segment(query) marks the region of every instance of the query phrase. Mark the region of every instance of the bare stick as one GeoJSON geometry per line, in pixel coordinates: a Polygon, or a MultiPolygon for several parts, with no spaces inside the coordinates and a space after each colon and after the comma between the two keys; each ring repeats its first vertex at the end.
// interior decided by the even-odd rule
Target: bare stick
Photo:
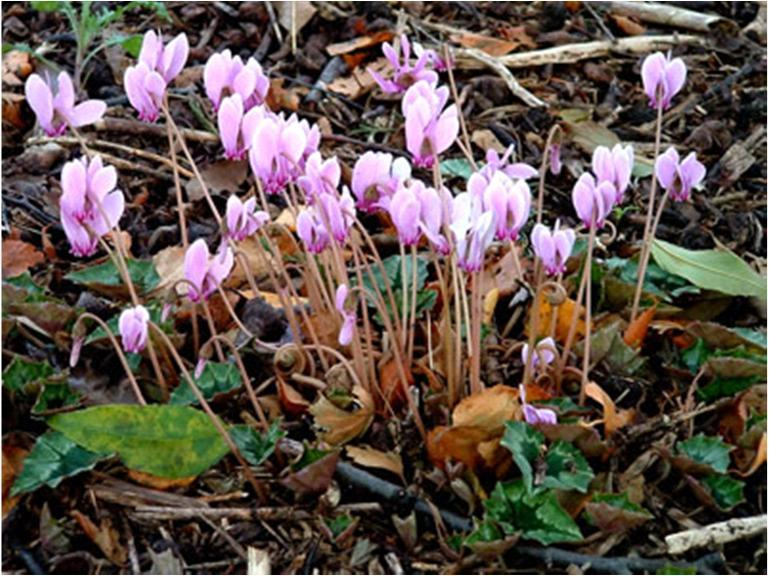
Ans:
{"type": "Polygon", "coordinates": [[[683,28],[699,32],[708,32],[723,27],[727,27],[732,36],[736,34],[738,27],[733,21],[715,14],[706,14],[663,3],[631,1],[613,1],[608,4],[611,13],[635,18],[643,22],[665,25],[672,28],[683,28]]]}
{"type": "Polygon", "coordinates": [[[743,518],[734,518],[698,528],[667,535],[665,539],[668,554],[681,554],[693,548],[704,547],[712,545],[716,546],[754,536],[767,530],[767,515],[763,514],[758,516],[743,518]]]}
{"type": "Polygon", "coordinates": [[[483,51],[473,48],[462,48],[457,51],[457,61],[462,56],[468,57],[485,65],[495,71],[506,83],[512,94],[530,107],[544,107],[548,105],[542,100],[535,96],[521,85],[515,76],[505,64],[504,59],[491,56],[483,51]]]}

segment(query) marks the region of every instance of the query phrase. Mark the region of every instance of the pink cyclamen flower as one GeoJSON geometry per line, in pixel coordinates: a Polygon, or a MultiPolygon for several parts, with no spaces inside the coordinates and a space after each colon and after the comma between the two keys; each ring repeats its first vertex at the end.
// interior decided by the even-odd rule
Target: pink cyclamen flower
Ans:
{"type": "Polygon", "coordinates": [[[493,212],[496,230],[496,239],[501,241],[506,240],[515,240],[528,219],[531,206],[531,197],[529,188],[524,180],[518,180],[514,182],[503,172],[496,172],[493,176],[483,192],[483,200],[484,208],[493,212]]]}
{"type": "Polygon", "coordinates": [[[125,351],[131,353],[139,353],[145,348],[148,336],[148,324],[150,317],[148,310],[142,305],[137,306],[123,311],[119,319],[119,329],[122,339],[122,344],[125,351]]]}
{"type": "Polygon", "coordinates": [[[585,172],[580,177],[573,188],[572,199],[578,216],[587,227],[594,225],[599,229],[603,226],[615,203],[617,196],[617,192],[614,185],[608,181],[596,183],[591,173],[585,172]]]}
{"type": "Polygon", "coordinates": [[[239,94],[242,99],[245,109],[248,110],[263,103],[269,90],[270,83],[260,64],[252,56],[245,65],[238,55],[232,56],[231,51],[227,49],[221,52],[212,54],[206,63],[203,73],[203,77],[206,93],[215,110],[219,109],[223,99],[234,94],[239,94]]]}
{"type": "MultiPolygon", "coordinates": [[[[556,356],[556,347],[555,342],[552,337],[547,337],[536,343],[532,353],[531,368],[536,371],[539,368],[550,365],[554,360],[556,356]]],[[[528,354],[529,346],[526,342],[522,348],[522,361],[525,365],[528,361],[528,354]]]]}
{"type": "Polygon", "coordinates": [[[359,157],[354,166],[351,181],[351,185],[356,201],[356,207],[360,210],[372,212],[380,208],[388,210],[389,201],[398,188],[409,180],[411,175],[411,165],[404,157],[393,158],[392,154],[369,151],[359,157]]]}
{"type": "Polygon", "coordinates": [[[526,393],[525,388],[522,383],[519,388],[524,420],[528,424],[532,425],[541,424],[557,424],[557,414],[552,410],[543,408],[537,409],[526,401],[526,393]]]}
{"type": "Polygon", "coordinates": [[[119,222],[124,210],[124,198],[122,193],[116,189],[117,175],[115,168],[111,166],[103,166],[102,160],[98,155],[89,160],[85,157],[65,163],[61,175],[61,183],[62,193],[59,202],[62,225],[71,247],[71,253],[77,256],[85,257],[96,253],[99,238],[105,235],[119,222]]]}
{"type": "Polygon", "coordinates": [[[320,207],[316,201],[316,208],[323,210],[322,216],[322,220],[336,242],[341,245],[345,243],[351,228],[354,222],[355,212],[354,202],[352,197],[348,188],[344,187],[342,192],[339,197],[334,194],[325,194],[320,197],[320,207]]]}
{"type": "Polygon", "coordinates": [[[435,71],[440,72],[445,72],[450,69],[453,69],[454,63],[454,58],[452,53],[449,53],[449,57],[448,61],[436,51],[429,49],[425,49],[419,42],[413,42],[413,52],[419,60],[425,54],[435,71]]]}
{"type": "Polygon", "coordinates": [[[292,117],[286,122],[281,116],[269,115],[260,120],[254,133],[253,140],[249,154],[250,163],[254,174],[263,184],[265,192],[269,194],[277,194],[291,182],[295,181],[300,174],[310,139],[310,133],[305,131],[305,125],[292,117]]]}
{"type": "Polygon", "coordinates": [[[486,165],[481,168],[479,173],[488,179],[492,178],[495,173],[500,172],[512,179],[520,179],[527,180],[538,176],[538,171],[527,163],[509,163],[509,158],[513,151],[515,145],[510,145],[501,157],[496,150],[490,149],[486,152],[486,165]]]}
{"type": "Polygon", "coordinates": [[[402,93],[418,81],[427,81],[433,85],[437,83],[437,73],[424,69],[430,57],[429,51],[422,51],[419,55],[415,65],[411,65],[410,43],[406,35],[402,35],[400,40],[403,62],[390,43],[386,42],[382,44],[383,53],[393,68],[392,77],[387,79],[370,68],[369,72],[384,92],[391,94],[402,93]]]}
{"type": "Polygon", "coordinates": [[[678,58],[671,59],[671,54],[667,56],[660,52],[656,52],[647,57],[642,64],[641,73],[644,89],[649,99],[651,107],[656,108],[660,105],[664,110],[669,107],[672,99],[682,88],[686,80],[687,69],[682,59],[678,58]]]}
{"type": "Polygon", "coordinates": [[[459,122],[455,105],[451,105],[444,109],[445,104],[448,99],[449,92],[447,87],[442,87],[435,89],[433,85],[424,81],[414,83],[402,98],[402,112],[405,118],[405,132],[406,148],[413,156],[414,163],[419,166],[429,168],[433,166],[436,157],[449,148],[455,140],[459,131],[459,122]]]}
{"type": "Polygon", "coordinates": [[[632,146],[624,146],[617,144],[611,149],[599,145],[594,151],[592,161],[592,168],[598,183],[608,181],[612,183],[617,193],[615,203],[620,204],[629,185],[634,164],[634,154],[632,146]]]}
{"type": "Polygon", "coordinates": [[[128,67],[124,75],[124,86],[130,103],[137,112],[140,120],[153,123],[158,117],[164,98],[166,87],[163,77],[157,72],[149,68],[145,62],[140,62],[136,65],[128,67]]]}
{"type": "Polygon", "coordinates": [[[454,197],[450,228],[456,244],[457,262],[458,266],[469,273],[482,269],[485,259],[485,254],[489,246],[494,239],[496,231],[496,221],[492,211],[484,209],[482,199],[471,193],[467,192],[454,197]]]}
{"type": "Polygon", "coordinates": [[[354,335],[356,322],[356,313],[352,310],[346,309],[346,302],[349,295],[349,290],[346,284],[340,284],[336,290],[335,299],[335,307],[342,317],[343,321],[338,337],[338,341],[340,345],[345,346],[351,343],[354,335]]]}
{"type": "Polygon", "coordinates": [[[549,152],[550,168],[551,173],[555,175],[560,174],[562,168],[561,155],[561,144],[551,144],[549,152]]]}
{"type": "Polygon", "coordinates": [[[687,201],[690,197],[691,191],[699,185],[705,176],[706,172],[704,165],[697,160],[695,151],[691,153],[681,161],[678,153],[673,146],[657,158],[655,167],[657,178],[662,187],[667,190],[671,199],[678,202],[687,201]]]}
{"type": "Polygon", "coordinates": [[[199,302],[201,296],[205,301],[228,276],[234,263],[234,256],[231,249],[227,246],[223,245],[215,255],[211,256],[207,245],[203,239],[199,239],[190,245],[186,252],[184,260],[184,277],[195,285],[189,287],[188,296],[194,302],[199,302]]]}
{"type": "Polygon", "coordinates": [[[308,207],[300,212],[297,217],[296,226],[297,233],[308,251],[314,254],[319,254],[329,245],[329,235],[326,225],[320,217],[318,210],[312,207],[308,207]]]}
{"type": "Polygon", "coordinates": [[[162,105],[167,85],[179,74],[186,62],[189,50],[188,41],[184,33],[178,35],[166,45],[161,37],[153,31],[149,30],[144,36],[141,50],[137,64],[126,69],[124,76],[124,86],[130,103],[137,112],[140,119],[144,121],[153,122],[158,118],[160,109],[162,105]]]}
{"type": "Polygon", "coordinates": [[[453,198],[450,191],[444,186],[440,192],[433,188],[422,186],[419,190],[418,196],[421,207],[419,226],[429,243],[438,254],[446,255],[450,253],[451,247],[446,237],[443,233],[443,227],[449,225],[453,206],[453,198]]]}
{"type": "Polygon", "coordinates": [[[252,235],[262,226],[271,219],[269,214],[262,210],[255,210],[256,206],[256,198],[252,197],[244,203],[234,194],[227,200],[226,215],[225,219],[228,237],[236,241],[241,241],[252,235]]]}
{"type": "Polygon", "coordinates": [[[46,134],[51,137],[64,134],[68,126],[79,127],[91,124],[101,119],[106,109],[106,105],[103,101],[94,99],[85,101],[75,106],[75,94],[72,80],[66,72],[61,72],[57,78],[57,93],[55,97],[51,86],[44,81],[42,77],[37,74],[30,75],[25,84],[25,97],[36,116],[39,123],[46,134]]]}
{"type": "Polygon", "coordinates": [[[305,173],[299,179],[299,184],[305,193],[309,203],[315,195],[330,194],[334,194],[339,186],[341,175],[341,169],[337,158],[333,157],[323,161],[320,152],[316,151],[308,157],[305,163],[305,173]]]}
{"type": "Polygon", "coordinates": [[[186,63],[189,51],[188,39],[183,32],[178,35],[166,45],[162,37],[150,29],[144,36],[139,58],[139,63],[145,63],[149,69],[158,72],[167,86],[181,71],[186,63]]]}
{"type": "Polygon", "coordinates": [[[535,224],[531,234],[531,242],[536,256],[542,261],[546,274],[550,276],[563,273],[565,269],[565,263],[571,254],[575,238],[575,230],[568,228],[560,230],[560,223],[557,219],[553,231],[543,224],[535,224]]]}
{"type": "Polygon", "coordinates": [[[404,245],[409,246],[416,245],[421,237],[421,203],[419,198],[420,190],[424,188],[424,184],[417,180],[411,182],[410,187],[404,187],[397,191],[391,199],[389,206],[389,214],[397,231],[400,242],[404,245]]]}
{"type": "Polygon", "coordinates": [[[239,94],[235,94],[223,100],[218,112],[218,125],[220,137],[225,151],[225,157],[230,160],[240,160],[245,158],[247,151],[251,144],[253,136],[259,123],[264,116],[263,108],[255,107],[244,113],[243,100],[239,94]]]}

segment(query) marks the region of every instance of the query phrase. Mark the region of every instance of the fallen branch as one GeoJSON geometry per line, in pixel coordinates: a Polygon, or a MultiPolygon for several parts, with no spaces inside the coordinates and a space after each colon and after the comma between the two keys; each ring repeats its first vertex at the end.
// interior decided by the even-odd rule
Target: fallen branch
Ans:
{"type": "MultiPolygon", "coordinates": [[[[608,55],[612,52],[632,54],[642,54],[660,50],[665,50],[678,45],[690,45],[703,46],[707,43],[703,37],[694,35],[678,35],[649,36],[645,35],[619,39],[613,42],[607,40],[565,45],[503,56],[498,59],[504,66],[512,69],[539,66],[550,64],[568,64],[608,55]]],[[[468,55],[466,49],[455,49],[456,68],[464,69],[483,68],[485,63],[468,55]]]]}
{"type": "MultiPolygon", "coordinates": [[[[428,516],[434,518],[432,510],[428,503],[422,499],[408,492],[401,487],[377,477],[363,470],[345,462],[338,462],[336,469],[336,473],[342,480],[359,487],[389,502],[412,507],[415,511],[428,516]]],[[[439,509],[440,518],[454,531],[470,532],[473,528],[471,520],[446,510],[439,509]]]]}
{"type": "Polygon", "coordinates": [[[185,520],[204,517],[213,520],[229,519],[234,520],[275,520],[309,520],[312,516],[310,512],[293,507],[225,508],[202,508],[198,507],[188,508],[157,506],[137,506],[133,514],[137,519],[148,520],[185,520]]]}
{"type": "MultiPolygon", "coordinates": [[[[98,131],[118,132],[136,135],[152,135],[167,138],[167,131],[165,125],[160,125],[142,122],[137,120],[132,120],[113,118],[105,118],[93,124],[93,127],[98,131]]],[[[205,131],[182,128],[180,130],[183,136],[188,140],[200,142],[217,142],[220,140],[219,135],[205,131]]]]}
{"type": "Polygon", "coordinates": [[[766,531],[767,525],[767,516],[764,514],[759,516],[744,518],[736,518],[695,529],[688,530],[665,536],[665,540],[670,554],[680,554],[693,548],[703,547],[727,543],[750,537],[766,531]]]}
{"type": "Polygon", "coordinates": [[[546,107],[546,103],[521,86],[516,77],[500,59],[492,56],[480,50],[464,48],[457,51],[457,54],[462,54],[481,62],[494,70],[507,84],[512,93],[530,107],[546,107]]]}
{"type": "Polygon", "coordinates": [[[614,14],[635,18],[641,21],[676,28],[681,28],[700,32],[721,31],[734,36],[738,32],[738,25],[731,20],[716,14],[705,14],[661,2],[613,1],[608,4],[602,4],[601,8],[607,9],[614,14]]]}
{"type": "Polygon", "coordinates": [[[702,557],[693,562],[677,561],[665,559],[645,559],[637,556],[619,557],[605,557],[583,554],[552,547],[541,547],[517,546],[511,550],[521,556],[527,556],[542,560],[549,564],[575,565],[580,567],[587,566],[590,572],[601,574],[623,574],[644,573],[653,574],[663,567],[669,565],[682,568],[694,568],[697,574],[720,574],[725,573],[724,559],[720,553],[712,553],[702,557]]]}

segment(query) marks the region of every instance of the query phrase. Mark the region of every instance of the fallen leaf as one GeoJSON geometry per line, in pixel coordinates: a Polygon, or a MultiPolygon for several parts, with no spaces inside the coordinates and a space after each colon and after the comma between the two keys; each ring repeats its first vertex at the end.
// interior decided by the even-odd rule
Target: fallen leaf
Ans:
{"type": "Polygon", "coordinates": [[[334,451],[318,459],[300,470],[294,472],[285,477],[280,480],[281,484],[299,494],[319,494],[325,492],[329,486],[337,465],[339,459],[339,455],[338,451],[334,451]]]}
{"type": "Polygon", "coordinates": [[[646,30],[646,28],[636,21],[626,16],[615,14],[610,14],[611,17],[615,22],[618,28],[625,34],[631,36],[638,36],[644,34],[646,30]]]}
{"type": "Polygon", "coordinates": [[[628,346],[637,349],[641,347],[657,309],[655,305],[641,313],[627,328],[624,333],[623,340],[628,346]]]}
{"type": "MultiPolygon", "coordinates": [[[[379,367],[379,383],[383,398],[393,409],[405,403],[405,397],[400,376],[398,364],[393,357],[379,367]]],[[[414,378],[408,366],[404,367],[405,376],[409,386],[414,385],[414,378]]]]}
{"type": "Polygon", "coordinates": [[[2,447],[2,518],[5,519],[8,514],[16,505],[22,495],[11,497],[9,493],[18,474],[22,469],[24,461],[29,451],[9,443],[4,440],[2,447]]]}
{"type": "Polygon", "coordinates": [[[748,477],[758,470],[759,467],[767,461],[767,433],[765,432],[761,435],[756,454],[747,470],[741,473],[735,470],[734,472],[738,473],[742,477],[748,477]]]}
{"type": "Polygon", "coordinates": [[[331,56],[335,56],[349,53],[358,50],[367,48],[385,42],[390,42],[394,36],[393,32],[385,30],[371,35],[360,36],[343,42],[330,44],[326,49],[327,54],[331,56]]]}
{"type": "Polygon", "coordinates": [[[492,288],[485,296],[483,303],[483,323],[486,325],[490,325],[492,320],[493,314],[499,299],[499,290],[496,288],[492,288]]]}
{"type": "MultiPolygon", "coordinates": [[[[159,283],[155,289],[155,293],[162,294],[173,287],[178,281],[184,278],[183,264],[185,256],[185,249],[179,245],[174,245],[166,248],[155,254],[152,258],[152,262],[159,275],[160,279],[159,283]]],[[[187,294],[188,288],[186,284],[182,283],[176,287],[176,292],[180,295],[187,294]]]]}
{"type": "Polygon", "coordinates": [[[29,270],[30,268],[39,264],[45,260],[44,254],[32,245],[24,241],[11,239],[7,239],[2,242],[2,274],[3,278],[9,278],[17,276],[29,270]]]}
{"type": "Polygon", "coordinates": [[[26,78],[32,73],[33,69],[30,52],[18,50],[11,50],[3,55],[2,64],[2,84],[10,86],[22,86],[26,78]]]}
{"type": "Polygon", "coordinates": [[[87,516],[76,510],[70,512],[84,532],[100,549],[103,553],[111,562],[120,567],[124,565],[127,560],[127,550],[123,547],[119,541],[119,533],[113,526],[109,518],[103,518],[99,527],[87,516]]]}
{"type": "Polygon", "coordinates": [[[312,18],[316,14],[317,10],[313,3],[307,0],[299,0],[295,1],[279,1],[273,2],[277,13],[278,22],[288,31],[292,31],[293,26],[294,32],[298,33],[312,18]]]}
{"type": "Polygon", "coordinates": [[[489,36],[466,32],[461,33],[450,35],[450,40],[467,48],[472,48],[480,50],[492,56],[501,56],[509,53],[520,45],[516,42],[503,40],[489,36]]]}
{"type": "Polygon", "coordinates": [[[352,99],[357,99],[369,92],[377,84],[369,71],[370,69],[381,75],[386,76],[391,74],[392,67],[386,58],[382,58],[372,63],[367,67],[361,66],[355,67],[349,76],[337,78],[327,85],[328,90],[352,99]]]}
{"type": "Polygon", "coordinates": [[[590,380],[585,387],[585,394],[600,404],[603,408],[604,427],[605,437],[609,437],[614,431],[625,425],[632,423],[636,416],[636,412],[632,409],[621,410],[617,408],[611,398],[599,385],[590,380]]]}
{"type": "MultiPolygon", "coordinates": [[[[558,308],[556,329],[553,335],[557,342],[565,342],[571,325],[572,325],[575,306],[575,301],[568,297],[558,308]]],[[[538,334],[542,336],[550,335],[553,312],[553,308],[544,294],[541,297],[538,327],[538,334]]],[[[578,313],[577,321],[572,342],[574,342],[585,335],[585,323],[583,319],[583,312],[582,306],[578,313]]]]}
{"type": "Polygon", "coordinates": [[[527,33],[525,26],[512,26],[510,27],[500,27],[497,31],[502,38],[506,40],[516,42],[521,47],[531,49],[535,49],[537,45],[533,38],[527,33]]]}
{"type": "Polygon", "coordinates": [[[278,112],[282,109],[288,110],[294,112],[298,110],[300,102],[299,90],[295,89],[287,89],[283,87],[284,82],[284,78],[272,78],[269,90],[265,100],[266,105],[274,112],[278,112]]]}
{"type": "Polygon", "coordinates": [[[650,520],[652,516],[648,511],[638,506],[627,501],[623,495],[622,500],[626,501],[626,504],[616,505],[607,501],[590,501],[586,503],[585,509],[595,526],[606,533],[611,534],[625,531],[639,526],[650,520]]]}
{"type": "Polygon", "coordinates": [[[370,468],[379,468],[396,474],[399,478],[404,479],[403,461],[400,455],[392,452],[384,452],[368,446],[361,447],[353,446],[346,446],[346,455],[351,458],[359,465],[370,468]]]}
{"type": "Polygon", "coordinates": [[[446,461],[451,460],[461,462],[471,470],[476,469],[483,459],[477,449],[480,443],[489,440],[490,436],[485,429],[475,426],[458,426],[454,427],[438,426],[431,430],[427,435],[426,443],[427,453],[432,464],[440,468],[444,468],[446,461]]]}
{"type": "MultiPolygon", "coordinates": [[[[214,162],[202,168],[201,173],[202,179],[207,186],[210,194],[219,194],[223,192],[230,194],[239,192],[248,175],[248,164],[247,160],[235,161],[223,159],[214,162]]],[[[185,186],[189,200],[194,201],[203,199],[205,195],[197,179],[192,177],[185,186]]]]}
{"type": "Polygon", "coordinates": [[[518,389],[503,385],[497,385],[467,397],[456,406],[452,415],[452,422],[454,426],[475,426],[483,429],[490,435],[502,434],[505,421],[516,419],[520,410],[518,402],[518,389]]]}
{"type": "Polygon", "coordinates": [[[482,150],[485,152],[493,148],[497,153],[501,154],[505,151],[505,147],[494,134],[490,129],[479,129],[472,132],[470,139],[475,144],[482,150]]]}
{"type": "Polygon", "coordinates": [[[352,411],[345,410],[336,405],[322,394],[318,401],[310,407],[309,411],[314,418],[316,425],[324,429],[321,437],[324,441],[332,445],[345,443],[359,436],[365,432],[371,423],[374,416],[375,407],[371,394],[363,387],[357,384],[352,391],[357,408],[352,411]]]}

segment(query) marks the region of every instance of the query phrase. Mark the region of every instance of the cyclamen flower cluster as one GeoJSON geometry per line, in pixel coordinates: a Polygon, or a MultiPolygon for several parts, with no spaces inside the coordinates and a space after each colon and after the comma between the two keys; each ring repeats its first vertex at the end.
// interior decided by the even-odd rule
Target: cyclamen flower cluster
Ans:
{"type": "Polygon", "coordinates": [[[154,122],[158,118],[168,84],[181,72],[188,58],[189,47],[186,35],[182,32],[165,46],[162,37],[150,30],[144,36],[138,62],[135,66],[128,67],[124,75],[124,86],[130,103],[137,112],[140,119],[149,122],[154,122]]]}
{"type": "Polygon", "coordinates": [[[383,91],[389,94],[403,93],[418,81],[425,81],[433,85],[437,84],[438,76],[434,71],[426,69],[427,64],[431,63],[434,68],[439,71],[447,70],[447,64],[437,53],[431,50],[424,50],[420,44],[414,42],[413,49],[417,62],[412,63],[410,52],[411,48],[410,43],[406,35],[402,35],[400,41],[402,55],[401,59],[391,44],[387,43],[382,43],[382,50],[393,69],[391,77],[385,78],[373,70],[369,69],[370,74],[383,91]]]}
{"type": "Polygon", "coordinates": [[[90,256],[96,252],[99,238],[107,234],[118,224],[124,209],[124,198],[122,192],[116,189],[117,181],[117,174],[114,166],[104,166],[102,160],[98,155],[90,160],[84,157],[66,163],[63,167],[61,175],[61,184],[62,194],[59,200],[60,211],[63,229],[71,246],[71,254],[82,257],[90,256]]]}
{"type": "Polygon", "coordinates": [[[594,175],[584,172],[578,179],[573,189],[572,198],[578,216],[587,227],[601,228],[614,207],[622,202],[626,190],[630,182],[634,161],[633,150],[631,146],[623,147],[618,143],[611,149],[601,146],[595,149],[592,162],[594,175]]]}

